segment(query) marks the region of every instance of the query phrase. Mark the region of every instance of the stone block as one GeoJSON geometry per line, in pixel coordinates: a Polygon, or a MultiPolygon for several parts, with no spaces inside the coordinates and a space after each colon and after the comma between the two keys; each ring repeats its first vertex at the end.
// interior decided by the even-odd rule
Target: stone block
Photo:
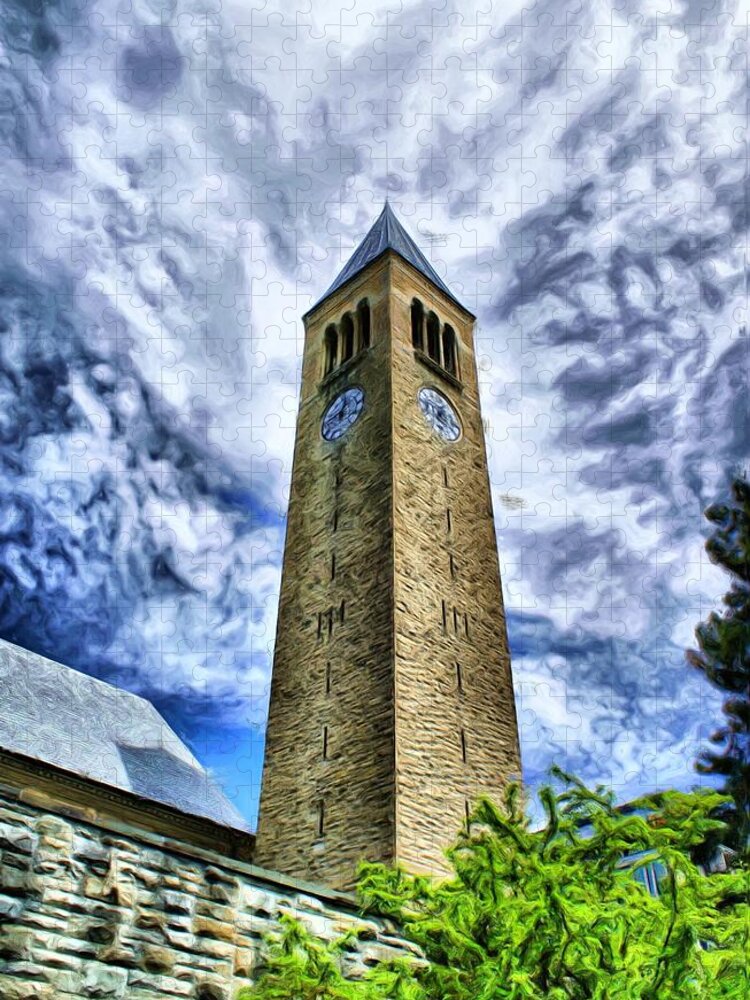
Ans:
{"type": "Polygon", "coordinates": [[[5,920],[17,919],[24,910],[25,905],[22,898],[4,896],[0,896],[0,919],[5,920]]]}
{"type": "Polygon", "coordinates": [[[234,955],[233,968],[234,975],[249,978],[257,964],[258,960],[258,956],[255,949],[238,947],[235,951],[234,955]]]}
{"type": "Polygon", "coordinates": [[[179,956],[171,949],[155,944],[146,944],[142,947],[139,966],[146,971],[151,972],[171,973],[179,956]]]}
{"type": "Polygon", "coordinates": [[[94,863],[107,862],[109,855],[109,850],[98,841],[90,837],[77,834],[74,838],[72,853],[73,857],[81,861],[94,863]]]}
{"type": "Polygon", "coordinates": [[[239,885],[233,885],[225,883],[216,883],[209,886],[209,894],[212,901],[232,906],[236,905],[239,898],[239,885]]]}
{"type": "Polygon", "coordinates": [[[96,998],[123,997],[127,988],[127,982],[128,974],[126,970],[115,968],[90,961],[86,966],[81,987],[82,996],[96,998]]]}
{"type": "Polygon", "coordinates": [[[85,928],[82,933],[85,939],[95,944],[110,944],[115,940],[118,931],[119,923],[116,918],[104,921],[100,920],[87,922],[85,928]]]}
{"type": "Polygon", "coordinates": [[[182,979],[188,979],[194,982],[197,976],[206,974],[219,976],[230,982],[234,967],[233,960],[235,949],[225,945],[222,947],[228,951],[223,957],[216,957],[205,954],[195,953],[180,956],[180,964],[176,964],[172,973],[175,978],[182,979]]]}
{"type": "Polygon", "coordinates": [[[46,847],[70,852],[73,842],[73,828],[67,820],[53,814],[47,813],[40,817],[35,825],[35,831],[38,835],[41,843],[46,847]]]}
{"type": "Polygon", "coordinates": [[[233,907],[202,899],[197,902],[195,910],[196,916],[205,916],[221,922],[230,922],[234,920],[235,911],[233,907]]]}
{"type": "Polygon", "coordinates": [[[101,962],[125,968],[137,968],[139,959],[137,950],[131,943],[124,943],[117,937],[112,943],[104,946],[97,953],[97,959],[101,962]]]}
{"type": "Polygon", "coordinates": [[[196,898],[188,893],[169,890],[161,892],[161,899],[165,911],[169,913],[192,914],[196,904],[196,898]]]}
{"type": "Polygon", "coordinates": [[[196,937],[194,940],[194,950],[198,955],[205,956],[215,959],[225,959],[230,958],[234,955],[235,946],[225,941],[217,940],[207,937],[196,937]]]}
{"type": "Polygon", "coordinates": [[[169,920],[168,914],[157,910],[138,907],[134,919],[134,925],[140,929],[149,930],[155,930],[163,932],[169,920]]]}
{"type": "Polygon", "coordinates": [[[166,995],[171,996],[190,996],[193,992],[193,984],[167,976],[148,973],[138,970],[133,970],[128,975],[128,988],[139,989],[152,992],[154,996],[158,997],[166,995]]]}
{"type": "Polygon", "coordinates": [[[8,960],[18,960],[30,957],[34,943],[34,935],[30,930],[17,927],[4,926],[0,928],[0,958],[8,960]]]}
{"type": "Polygon", "coordinates": [[[55,1000],[54,995],[55,991],[53,985],[46,983],[41,983],[36,980],[27,980],[4,974],[0,971],[0,997],[4,1000],[55,1000]]]}
{"type": "Polygon", "coordinates": [[[196,1000],[231,1000],[231,989],[227,983],[217,978],[210,980],[200,980],[196,982],[194,995],[196,1000]]]}
{"type": "Polygon", "coordinates": [[[27,827],[23,826],[18,826],[3,822],[0,826],[0,850],[29,854],[33,851],[36,839],[27,827]]]}
{"type": "Polygon", "coordinates": [[[193,921],[193,932],[199,937],[206,937],[227,942],[234,942],[236,935],[236,930],[233,924],[228,923],[203,916],[196,916],[193,921]]]}
{"type": "Polygon", "coordinates": [[[4,865],[0,871],[0,887],[6,895],[29,897],[37,897],[42,894],[44,887],[43,878],[29,871],[23,871],[9,865],[4,865]]]}
{"type": "Polygon", "coordinates": [[[164,928],[163,934],[165,942],[171,946],[180,948],[186,951],[194,950],[196,938],[194,934],[188,930],[176,930],[168,926],[164,928]]]}

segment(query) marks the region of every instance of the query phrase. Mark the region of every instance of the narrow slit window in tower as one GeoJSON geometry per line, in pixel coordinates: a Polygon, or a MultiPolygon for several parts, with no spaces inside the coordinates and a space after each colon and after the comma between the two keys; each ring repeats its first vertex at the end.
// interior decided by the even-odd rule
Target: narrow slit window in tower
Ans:
{"type": "Polygon", "coordinates": [[[462,757],[462,761],[465,763],[467,760],[467,752],[465,731],[461,728],[460,733],[461,751],[462,757]]]}
{"type": "Polygon", "coordinates": [[[342,600],[340,606],[340,622],[343,623],[345,619],[345,604],[346,604],[345,600],[342,600]]]}
{"type": "Polygon", "coordinates": [[[443,478],[444,486],[447,488],[449,485],[449,480],[447,467],[443,466],[443,478]]]}
{"type": "Polygon", "coordinates": [[[332,553],[331,558],[331,580],[335,580],[336,574],[336,557],[335,553],[332,553]]]}
{"type": "Polygon", "coordinates": [[[453,609],[454,632],[458,635],[459,627],[459,617],[458,612],[455,606],[454,605],[453,609]]]}
{"type": "Polygon", "coordinates": [[[322,754],[323,760],[328,760],[328,726],[324,724],[323,729],[323,737],[322,754]]]}
{"type": "Polygon", "coordinates": [[[451,512],[448,507],[446,510],[446,517],[447,531],[450,533],[452,529],[452,523],[451,512]]]}
{"type": "Polygon", "coordinates": [[[322,632],[322,623],[323,613],[318,611],[317,638],[321,638],[322,632]]]}
{"type": "Polygon", "coordinates": [[[449,565],[451,578],[455,578],[456,574],[456,569],[455,560],[452,552],[449,556],[449,565]]]}
{"type": "Polygon", "coordinates": [[[464,630],[466,637],[469,637],[469,615],[465,612],[463,616],[464,624],[464,630]]]}
{"type": "Polygon", "coordinates": [[[470,821],[470,809],[469,804],[467,800],[464,801],[465,821],[468,829],[470,821]]]}
{"type": "Polygon", "coordinates": [[[422,304],[419,300],[413,298],[411,306],[411,323],[412,343],[413,349],[422,351],[424,349],[423,336],[424,312],[422,304]]]}
{"type": "Polygon", "coordinates": [[[442,600],[442,626],[444,633],[447,628],[447,608],[445,600],[442,600]]]}
{"type": "Polygon", "coordinates": [[[332,633],[333,627],[333,609],[330,607],[327,613],[328,621],[328,636],[330,637],[332,633]]]}
{"type": "Polygon", "coordinates": [[[325,805],[323,800],[320,800],[318,804],[317,831],[318,837],[323,837],[325,832],[325,805]]]}
{"type": "Polygon", "coordinates": [[[461,663],[457,662],[455,663],[456,675],[456,679],[457,689],[459,693],[463,693],[463,683],[461,663]]]}
{"type": "Polygon", "coordinates": [[[366,349],[370,346],[371,334],[371,317],[368,299],[364,299],[359,302],[357,309],[359,336],[359,349],[366,349]]]}
{"type": "Polygon", "coordinates": [[[329,694],[331,689],[331,665],[330,661],[327,661],[325,671],[325,690],[326,694],[329,694]]]}
{"type": "Polygon", "coordinates": [[[350,313],[345,313],[341,321],[341,330],[342,344],[341,361],[345,362],[354,355],[354,325],[352,317],[350,313]]]}

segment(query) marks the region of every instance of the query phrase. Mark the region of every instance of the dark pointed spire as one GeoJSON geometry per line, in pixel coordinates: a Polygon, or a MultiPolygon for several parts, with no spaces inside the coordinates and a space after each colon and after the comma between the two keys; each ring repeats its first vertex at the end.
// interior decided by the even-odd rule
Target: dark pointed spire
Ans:
{"type": "Polygon", "coordinates": [[[382,212],[345,266],[314,308],[366,267],[387,250],[393,250],[414,267],[453,301],[461,305],[445,284],[398,220],[386,198],[382,212]]]}

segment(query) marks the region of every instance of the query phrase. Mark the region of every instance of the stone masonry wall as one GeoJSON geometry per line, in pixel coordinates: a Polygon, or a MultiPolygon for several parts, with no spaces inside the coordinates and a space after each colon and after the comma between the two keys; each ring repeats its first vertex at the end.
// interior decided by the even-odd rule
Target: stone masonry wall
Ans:
{"type": "Polygon", "coordinates": [[[199,848],[113,823],[109,829],[29,805],[18,793],[0,785],[0,997],[4,1000],[83,998],[194,998],[198,1000],[228,1000],[251,981],[258,962],[262,935],[275,929],[282,914],[296,915],[314,932],[331,939],[354,927],[364,935],[346,959],[350,976],[361,975],[368,963],[416,951],[399,938],[389,921],[359,917],[352,897],[307,886],[199,848]]]}
{"type": "Polygon", "coordinates": [[[345,889],[353,884],[360,859],[391,861],[394,853],[394,746],[392,580],[392,504],[389,384],[389,291],[384,260],[329,298],[307,322],[301,388],[266,740],[262,790],[254,861],[264,866],[345,889]],[[372,313],[371,344],[326,378],[323,374],[324,329],[367,297],[372,313]],[[361,387],[366,395],[364,413],[342,438],[328,443],[321,436],[321,420],[330,402],[349,387],[361,387]]]}
{"type": "Polygon", "coordinates": [[[435,287],[396,256],[390,263],[394,506],[394,570],[397,858],[411,870],[437,875],[446,870],[442,849],[452,842],[477,798],[484,793],[499,801],[506,782],[521,773],[519,740],[473,342],[473,320],[435,287]],[[452,379],[412,347],[410,309],[414,297],[454,329],[457,337],[460,380],[452,379]],[[457,442],[445,442],[425,423],[416,401],[422,385],[437,391],[451,402],[463,429],[457,442]]]}
{"type": "Polygon", "coordinates": [[[479,794],[499,798],[508,779],[520,774],[519,742],[473,344],[473,318],[399,256],[389,251],[308,314],[258,829],[254,861],[341,888],[351,887],[360,858],[401,862],[414,871],[439,875],[447,872],[443,851],[453,840],[479,794]],[[414,296],[453,328],[459,341],[459,381],[412,347],[410,308],[414,296]],[[325,331],[366,296],[372,311],[371,346],[324,376],[325,331]],[[460,416],[463,433],[455,443],[442,442],[426,424],[416,400],[422,385],[446,395],[460,416]],[[364,412],[346,434],[332,443],[321,438],[321,422],[327,406],[343,389],[356,386],[365,392],[364,412]]]}

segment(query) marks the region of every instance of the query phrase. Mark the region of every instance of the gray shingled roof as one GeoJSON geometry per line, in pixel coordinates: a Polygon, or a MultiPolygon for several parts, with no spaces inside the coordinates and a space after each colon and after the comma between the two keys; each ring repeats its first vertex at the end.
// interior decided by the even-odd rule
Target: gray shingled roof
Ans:
{"type": "Polygon", "coordinates": [[[396,217],[387,201],[382,212],[343,269],[313,309],[387,250],[392,249],[413,266],[452,300],[465,309],[451,292],[419,249],[396,217]]]}
{"type": "Polygon", "coordinates": [[[235,829],[248,830],[248,824],[151,703],[142,698],[0,639],[0,747],[137,795],[235,829]]]}

